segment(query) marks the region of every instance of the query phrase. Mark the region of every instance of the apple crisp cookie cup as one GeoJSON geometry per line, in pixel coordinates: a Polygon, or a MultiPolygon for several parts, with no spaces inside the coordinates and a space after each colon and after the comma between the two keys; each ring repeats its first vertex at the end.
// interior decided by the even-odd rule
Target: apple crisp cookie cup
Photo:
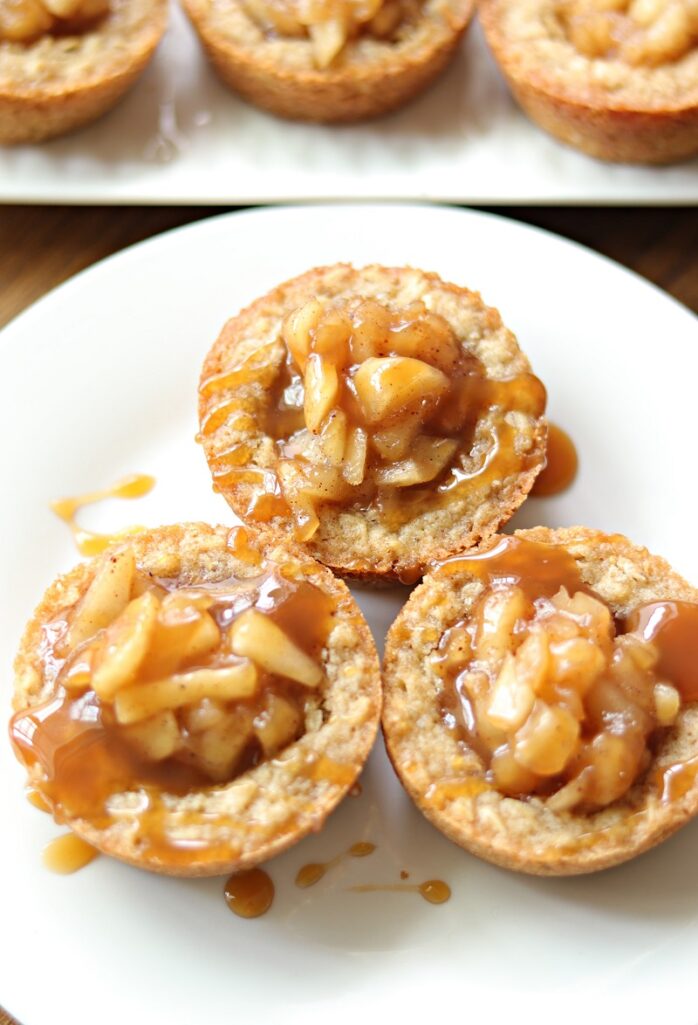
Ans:
{"type": "Polygon", "coordinates": [[[389,756],[403,785],[422,813],[445,835],[475,855],[508,869],[541,875],[566,875],[589,872],[616,865],[659,843],[698,812],[698,678],[692,653],[698,631],[698,594],[662,560],[620,536],[576,527],[567,529],[536,528],[501,537],[437,566],[414,592],[388,633],[385,653],[383,730],[389,756]]]}
{"type": "Polygon", "coordinates": [[[683,160],[698,152],[698,13],[693,5],[661,0],[480,0],[478,11],[488,43],[517,101],[534,122],[558,139],[594,157],[610,161],[660,164],[683,160]]]}
{"type": "Polygon", "coordinates": [[[101,851],[144,869],[175,875],[215,875],[246,868],[268,859],[318,828],[355,782],[376,736],[381,704],[379,665],[370,631],[345,585],[303,552],[285,543],[265,543],[244,529],[185,524],[145,531],[59,578],[50,586],[27,628],[16,661],[16,683],[11,734],[16,753],[56,817],[101,851]]]}
{"type": "Polygon", "coordinates": [[[247,100],[281,117],[316,122],[351,122],[383,114],[404,104],[432,82],[452,57],[471,19],[475,0],[366,0],[352,3],[303,0],[229,0],[224,4],[205,0],[184,0],[184,6],[211,62],[223,81],[247,100]]]}
{"type": "Polygon", "coordinates": [[[523,502],[546,459],[545,390],[497,311],[484,305],[479,295],[416,269],[336,265],[312,270],[281,285],[228,321],[205,361],[200,382],[200,435],[215,486],[241,518],[259,528],[302,542],[312,555],[341,574],[374,582],[415,581],[429,562],[473,544],[497,530],[523,502]]]}
{"type": "Polygon", "coordinates": [[[164,33],[167,22],[167,0],[84,0],[80,1],[89,12],[98,5],[102,14],[72,28],[76,18],[60,24],[53,35],[51,16],[46,9],[70,10],[81,7],[76,0],[20,0],[15,6],[28,5],[26,23],[8,22],[5,30],[19,38],[5,37],[0,17],[0,145],[38,142],[76,129],[96,119],[113,107],[145,69],[164,33]],[[35,21],[36,33],[23,38],[23,33],[32,31],[35,21]]]}

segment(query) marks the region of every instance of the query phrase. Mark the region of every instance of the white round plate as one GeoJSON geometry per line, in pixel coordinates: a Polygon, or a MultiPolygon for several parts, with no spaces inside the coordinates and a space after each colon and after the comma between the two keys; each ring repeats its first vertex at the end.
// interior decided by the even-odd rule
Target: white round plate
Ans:
{"type": "MultiPolygon", "coordinates": [[[[49,499],[94,489],[136,470],[157,476],[156,490],[135,504],[109,502],[84,514],[96,530],[190,519],[231,522],[226,504],[212,493],[205,462],[194,440],[197,377],[202,359],[225,319],[277,283],[314,265],[341,260],[418,265],[481,291],[486,301],[499,307],[549,389],[551,418],[572,433],[582,466],[574,487],[555,499],[528,501],[517,519],[518,524],[586,525],[622,532],[667,558],[688,578],[698,580],[698,540],[686,520],[697,504],[693,438],[698,351],[694,317],[630,273],[570,243],[510,221],[467,211],[391,205],[310,207],[253,211],[211,219],[141,244],[85,272],[33,307],[6,329],[0,343],[0,473],[5,496],[0,506],[2,701],[9,712],[12,657],[24,622],[51,578],[77,560],[67,530],[48,510],[49,499]]],[[[447,841],[416,812],[394,777],[379,742],[364,774],[362,797],[346,800],[322,831],[269,864],[278,895],[269,914],[253,922],[234,918],[223,901],[221,880],[162,879],[102,857],[71,877],[54,876],[40,866],[42,845],[62,830],[24,800],[24,774],[5,742],[0,747],[0,874],[3,908],[0,1002],[25,1025],[155,1023],[205,1025],[242,1021],[265,1025],[464,1018],[476,1022],[578,1021],[631,1014],[634,1023],[651,1022],[670,1008],[672,1025],[695,1025],[698,898],[694,884],[698,828],[692,824],[663,846],[623,867],[590,877],[550,880],[513,875],[477,860],[447,841]],[[432,907],[414,893],[353,893],[351,884],[397,882],[403,869],[414,883],[441,877],[453,888],[450,903],[432,907]],[[371,858],[344,860],[314,888],[301,891],[292,882],[301,864],[331,858],[361,838],[378,844],[371,858]]],[[[406,593],[356,591],[380,644],[406,593]]]]}

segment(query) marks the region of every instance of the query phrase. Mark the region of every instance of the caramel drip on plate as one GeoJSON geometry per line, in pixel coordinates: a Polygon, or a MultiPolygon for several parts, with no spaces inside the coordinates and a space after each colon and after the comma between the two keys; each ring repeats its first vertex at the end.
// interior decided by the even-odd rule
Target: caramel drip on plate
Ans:
{"type": "Polygon", "coordinates": [[[50,503],[50,507],[57,516],[67,524],[71,531],[77,548],[81,555],[91,556],[101,553],[112,543],[143,529],[139,526],[132,526],[110,535],[84,530],[77,522],[77,515],[86,506],[112,498],[131,499],[142,497],[150,492],[155,484],[155,478],[148,475],[134,474],[122,479],[110,487],[74,497],[55,500],[50,503]]]}
{"type": "Polygon", "coordinates": [[[349,891],[359,893],[388,892],[403,892],[418,893],[423,899],[432,904],[443,904],[451,898],[451,889],[443,880],[428,880],[420,884],[408,884],[404,883],[388,884],[363,884],[350,887],[349,891]]]}
{"type": "Polygon", "coordinates": [[[347,856],[361,858],[372,854],[376,848],[374,843],[362,841],[354,844],[346,851],[323,863],[308,863],[300,868],[295,879],[296,886],[300,888],[307,888],[317,883],[326,875],[328,871],[336,866],[347,856]]]}
{"type": "Polygon", "coordinates": [[[548,497],[556,495],[570,487],[576,477],[578,469],[578,456],[574,443],[568,434],[561,428],[551,422],[548,426],[548,433],[546,455],[546,464],[533,485],[531,495],[539,497],[548,497]]]}
{"type": "Polygon", "coordinates": [[[242,918],[255,918],[264,915],[272,905],[275,893],[274,883],[267,873],[258,867],[253,869],[233,874],[226,881],[224,892],[226,902],[231,911],[242,918]]]}
{"type": "Polygon", "coordinates": [[[96,849],[74,833],[68,833],[55,838],[46,845],[42,854],[42,860],[45,867],[58,874],[70,874],[84,867],[97,857],[99,853],[96,849]]]}

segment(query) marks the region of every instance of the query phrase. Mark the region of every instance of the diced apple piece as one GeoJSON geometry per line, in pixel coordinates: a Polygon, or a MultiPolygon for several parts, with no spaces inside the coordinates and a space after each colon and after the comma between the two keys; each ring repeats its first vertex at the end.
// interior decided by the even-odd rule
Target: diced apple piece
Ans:
{"type": "Polygon", "coordinates": [[[302,373],[304,373],[311,348],[311,334],[323,314],[323,307],[317,299],[312,299],[288,315],[284,321],[282,329],[282,336],[296,364],[302,373]]]}
{"type": "Polygon", "coordinates": [[[513,756],[508,746],[504,745],[493,753],[490,767],[495,785],[499,791],[510,796],[517,796],[530,793],[535,789],[537,782],[536,775],[519,764],[513,756]]]}
{"type": "Polygon", "coordinates": [[[189,609],[197,613],[196,618],[192,617],[188,620],[183,616],[179,619],[163,608],[154,627],[150,647],[141,665],[139,674],[143,680],[157,679],[169,676],[180,668],[191,665],[211,652],[219,645],[221,637],[219,629],[210,614],[206,612],[200,612],[190,605],[189,609]]]}
{"type": "Polygon", "coordinates": [[[200,701],[207,696],[220,701],[245,700],[256,692],[258,677],[256,667],[250,661],[239,664],[197,670],[172,676],[166,679],[139,684],[120,690],[115,697],[114,706],[118,723],[127,724],[145,719],[165,709],[175,709],[200,701]]]}
{"type": "Polygon", "coordinates": [[[517,677],[520,683],[527,685],[536,695],[547,697],[544,692],[550,664],[550,654],[547,636],[543,630],[533,630],[527,634],[516,652],[515,660],[517,677]]]}
{"type": "Polygon", "coordinates": [[[517,621],[525,617],[529,604],[522,589],[514,587],[503,590],[496,590],[486,597],[483,603],[476,637],[475,652],[477,659],[495,664],[499,663],[512,646],[512,637],[517,621]]]}
{"type": "Polygon", "coordinates": [[[384,486],[405,487],[427,482],[433,480],[450,462],[458,446],[457,440],[426,437],[417,438],[412,447],[413,456],[376,469],[375,476],[377,483],[384,486]]]}
{"type": "Polygon", "coordinates": [[[200,701],[181,710],[180,717],[184,728],[191,734],[201,733],[208,729],[221,723],[226,715],[225,707],[219,702],[210,698],[205,698],[200,701]]]}
{"type": "Polygon", "coordinates": [[[391,321],[391,314],[387,307],[375,300],[364,300],[357,308],[353,317],[353,329],[350,341],[351,355],[353,361],[358,364],[362,363],[369,358],[387,354],[389,350],[389,340],[391,321]]]}
{"type": "Polygon", "coordinates": [[[371,437],[371,443],[376,452],[387,462],[393,462],[405,458],[408,454],[421,425],[417,417],[407,417],[396,424],[375,432],[371,437]]]}
{"type": "Polygon", "coordinates": [[[82,0],[42,0],[43,5],[50,13],[56,17],[66,19],[71,18],[77,14],[82,13],[82,0]]]}
{"type": "Polygon", "coordinates": [[[104,701],[111,701],[118,690],[133,682],[150,645],[155,625],[160,602],[152,592],[146,591],[142,596],[132,600],[115,622],[108,627],[95,659],[92,678],[92,686],[96,694],[104,701]]]}
{"type": "Polygon", "coordinates": [[[121,727],[120,736],[124,737],[130,746],[144,759],[148,761],[161,761],[171,756],[179,746],[180,736],[177,720],[173,712],[166,710],[131,725],[121,727]]]}
{"type": "Polygon", "coordinates": [[[294,525],[294,535],[296,540],[302,542],[310,540],[316,532],[319,526],[319,521],[312,498],[301,491],[295,492],[287,491],[284,495],[293,515],[294,525]]]}
{"type": "Polygon", "coordinates": [[[304,379],[304,415],[307,428],[314,434],[318,434],[325,418],[336,404],[339,396],[339,378],[336,368],[326,360],[316,354],[312,354],[307,361],[304,379]]]}
{"type": "Polygon", "coordinates": [[[347,314],[340,310],[327,309],[317,325],[312,338],[311,347],[313,352],[318,354],[339,369],[345,367],[349,357],[348,341],[352,326],[347,314]]]}
{"type": "Polygon", "coordinates": [[[328,68],[336,56],[342,49],[347,38],[347,27],[343,18],[333,17],[307,26],[311,41],[315,63],[320,70],[328,68]]]}
{"type": "Polygon", "coordinates": [[[273,693],[269,693],[264,711],[256,717],[253,724],[255,733],[261,745],[266,757],[271,757],[296,738],[303,721],[303,716],[299,706],[280,695],[273,693]]]}
{"type": "Polygon", "coordinates": [[[123,612],[129,602],[131,586],[135,570],[135,559],[131,549],[125,549],[107,557],[98,568],[92,581],[74,612],[65,641],[66,650],[71,651],[109,625],[123,612]]]}
{"type": "Polygon", "coordinates": [[[307,687],[315,688],[323,681],[323,672],[320,666],[292,641],[290,637],[267,615],[255,609],[247,609],[232,622],[229,635],[231,650],[237,655],[251,659],[268,672],[293,680],[307,687]]]}
{"type": "Polygon", "coordinates": [[[49,31],[53,25],[53,20],[47,9],[37,0],[25,0],[21,4],[13,3],[6,3],[0,4],[0,38],[13,42],[25,42],[36,38],[49,31]]]}
{"type": "Polygon", "coordinates": [[[306,468],[307,486],[303,487],[301,494],[306,497],[322,502],[341,501],[350,496],[350,490],[340,468],[317,463],[306,468]]]}
{"type": "Polygon", "coordinates": [[[420,360],[398,356],[381,358],[369,358],[360,365],[353,377],[356,393],[367,423],[376,424],[404,410],[421,407],[425,416],[449,389],[449,380],[441,371],[420,360]]]}
{"type": "Polygon", "coordinates": [[[367,432],[356,426],[349,431],[342,470],[342,474],[345,480],[352,486],[358,486],[363,482],[366,471],[368,444],[367,432]]]}
{"type": "Polygon", "coordinates": [[[589,766],[576,776],[547,799],[546,803],[548,808],[555,813],[559,813],[571,810],[586,799],[587,788],[590,770],[589,766]]]}
{"type": "Polygon", "coordinates": [[[581,590],[570,596],[565,588],[561,588],[551,600],[553,605],[575,621],[579,626],[583,628],[589,639],[606,650],[610,645],[614,632],[613,622],[610,610],[604,603],[581,590]]]}
{"type": "Polygon", "coordinates": [[[447,321],[436,313],[428,313],[415,320],[406,322],[401,328],[393,329],[390,338],[390,347],[395,354],[419,359],[436,367],[448,375],[452,374],[460,358],[460,347],[447,321]]]}
{"type": "Polygon", "coordinates": [[[579,637],[571,640],[555,642],[550,645],[551,662],[550,677],[555,683],[571,687],[582,695],[586,694],[607,664],[601,649],[593,642],[579,637]]]}
{"type": "Polygon", "coordinates": [[[608,732],[600,732],[587,747],[583,757],[593,770],[587,789],[586,799],[593,805],[604,806],[620,798],[631,786],[637,775],[645,745],[641,733],[625,732],[622,737],[608,732]]]}
{"type": "Polygon", "coordinates": [[[347,416],[341,409],[333,409],[324,421],[320,436],[320,441],[323,453],[332,466],[339,467],[343,462],[347,439],[347,416]]]}
{"type": "Polygon", "coordinates": [[[677,689],[673,686],[667,683],[655,683],[653,690],[656,717],[660,726],[665,727],[673,725],[678,715],[681,701],[680,695],[677,689]]]}
{"type": "Polygon", "coordinates": [[[550,776],[561,772],[576,750],[580,731],[580,724],[567,710],[558,706],[550,706],[539,699],[536,702],[530,715],[522,727],[516,733],[514,744],[514,755],[518,763],[540,776],[550,776]]]}
{"type": "Polygon", "coordinates": [[[192,757],[188,760],[216,782],[222,782],[230,779],[246,747],[252,738],[251,714],[247,708],[235,708],[225,715],[221,721],[204,732],[187,737],[185,747],[192,757]]]}
{"type": "Polygon", "coordinates": [[[487,716],[493,725],[509,732],[518,729],[528,717],[534,704],[536,696],[531,686],[518,677],[516,658],[512,655],[507,653],[493,688],[487,712],[487,716]]]}

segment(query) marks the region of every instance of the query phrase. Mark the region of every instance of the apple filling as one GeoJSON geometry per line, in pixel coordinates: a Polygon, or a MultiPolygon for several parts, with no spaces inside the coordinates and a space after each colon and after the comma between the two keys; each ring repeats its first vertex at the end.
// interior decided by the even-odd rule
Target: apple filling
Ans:
{"type": "MultiPolygon", "coordinates": [[[[263,478],[264,496],[246,512],[253,519],[268,519],[286,509],[293,517],[296,539],[310,541],[319,526],[318,507],[326,502],[361,509],[373,508],[394,527],[425,510],[448,504],[461,485],[484,501],[491,485],[527,468],[535,454],[532,441],[534,420],[542,415],[545,405],[545,388],[530,372],[502,380],[489,379],[480,360],[462,346],[447,321],[420,301],[399,308],[370,299],[358,299],[324,303],[314,298],[285,318],[282,333],[289,355],[279,374],[268,373],[263,349],[253,355],[251,369],[244,365],[201,384],[204,396],[249,380],[250,373],[269,394],[263,433],[276,441],[278,457],[274,470],[263,471],[246,465],[251,450],[243,443],[222,454],[213,467],[216,484],[263,478]]],[[[202,423],[202,434],[209,434],[228,416],[238,430],[247,425],[249,415],[235,396],[212,409],[202,423]]]]}
{"type": "Polygon", "coordinates": [[[69,34],[83,31],[109,11],[109,0],[3,0],[0,4],[0,38],[11,42],[30,43],[47,34],[69,34]]]}
{"type": "Polygon", "coordinates": [[[467,618],[445,631],[432,660],[443,685],[439,700],[444,724],[481,757],[491,783],[506,796],[538,795],[555,811],[598,810],[623,796],[649,765],[655,732],[674,725],[684,700],[695,698],[694,643],[688,636],[698,623],[698,606],[670,601],[641,607],[625,621],[626,632],[618,633],[609,607],[580,581],[574,562],[563,550],[507,537],[493,552],[457,559],[443,565],[440,572],[467,570],[486,583],[467,618]]]}
{"type": "Polygon", "coordinates": [[[18,755],[28,766],[40,767],[39,786],[54,808],[91,817],[104,808],[112,792],[153,785],[174,793],[227,781],[265,759],[271,758],[303,734],[313,715],[321,717],[320,694],[325,676],[320,659],[328,635],[333,606],[331,599],[309,582],[292,578],[277,566],[263,565],[249,577],[201,586],[181,586],[171,579],[155,579],[139,570],[128,547],[104,559],[82,599],[44,630],[43,673],[55,691],[48,703],[17,713],[10,729],[18,755]]]}
{"type": "Polygon", "coordinates": [[[419,0],[243,0],[245,10],[267,34],[290,38],[308,38],[311,43],[314,62],[318,69],[328,69],[350,41],[360,35],[367,35],[379,40],[393,41],[401,25],[415,21],[419,13],[419,0]]]}
{"type": "Polygon", "coordinates": [[[679,60],[698,44],[698,5],[692,0],[599,0],[561,0],[557,7],[558,15],[568,39],[579,52],[590,58],[618,59],[631,65],[653,67],[679,60]]]}

